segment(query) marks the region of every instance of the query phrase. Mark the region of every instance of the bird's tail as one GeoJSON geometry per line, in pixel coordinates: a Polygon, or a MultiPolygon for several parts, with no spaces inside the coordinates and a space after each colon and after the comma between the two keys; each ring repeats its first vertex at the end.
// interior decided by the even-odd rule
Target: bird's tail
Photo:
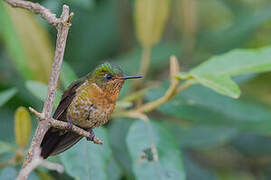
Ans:
{"type": "Polygon", "coordinates": [[[78,141],[83,137],[72,132],[68,131],[59,130],[54,128],[50,128],[46,133],[44,137],[40,146],[41,148],[41,156],[45,159],[49,156],[58,154],[68,149],[78,142],[78,141]]]}

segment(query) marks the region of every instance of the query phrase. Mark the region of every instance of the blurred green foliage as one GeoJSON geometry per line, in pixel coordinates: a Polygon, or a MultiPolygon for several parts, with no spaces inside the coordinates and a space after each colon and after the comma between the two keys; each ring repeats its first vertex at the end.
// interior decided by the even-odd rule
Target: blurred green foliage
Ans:
{"type": "MultiPolygon", "coordinates": [[[[65,173],[59,174],[41,167],[32,172],[29,179],[130,179],[181,179],[196,180],[271,179],[271,90],[271,50],[271,2],[267,0],[158,0],[115,0],[65,0],[61,1],[47,0],[34,0],[59,15],[61,11],[61,7],[65,2],[75,14],[68,38],[55,106],[57,106],[62,92],[71,82],[87,73],[103,61],[109,61],[120,65],[126,74],[133,75],[142,70],[142,62],[150,61],[145,83],[146,89],[135,96],[143,96],[143,102],[153,101],[163,96],[169,86],[169,58],[172,54],[177,56],[181,65],[181,72],[175,77],[193,85],[175,96],[152,112],[147,114],[150,120],[123,118],[114,118],[104,127],[95,129],[95,134],[103,140],[103,146],[94,145],[84,139],[64,153],[48,159],[64,165],[65,173]]],[[[38,16],[18,8],[14,9],[1,0],[0,5],[0,179],[14,179],[17,175],[29,142],[27,133],[22,143],[15,134],[19,132],[35,132],[36,120],[32,117],[32,130],[23,128],[22,122],[27,128],[27,115],[19,118],[20,123],[15,122],[15,113],[18,108],[31,106],[38,110],[42,110],[42,103],[46,98],[47,83],[52,62],[56,36],[55,29],[38,16]],[[12,132],[15,126],[16,133],[12,132]]],[[[123,87],[117,111],[135,106],[131,100],[134,88],[130,82],[123,87]]]]}

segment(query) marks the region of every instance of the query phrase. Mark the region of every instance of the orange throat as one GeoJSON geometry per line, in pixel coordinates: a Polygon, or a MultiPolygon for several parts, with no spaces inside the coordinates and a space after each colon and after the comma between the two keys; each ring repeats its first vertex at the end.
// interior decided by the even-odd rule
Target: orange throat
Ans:
{"type": "Polygon", "coordinates": [[[107,106],[107,104],[115,104],[118,98],[118,96],[120,92],[121,86],[122,88],[123,83],[122,83],[118,86],[106,88],[102,88],[100,87],[95,83],[91,83],[89,89],[88,87],[88,91],[89,97],[90,97],[92,102],[95,102],[103,106],[107,106]]]}

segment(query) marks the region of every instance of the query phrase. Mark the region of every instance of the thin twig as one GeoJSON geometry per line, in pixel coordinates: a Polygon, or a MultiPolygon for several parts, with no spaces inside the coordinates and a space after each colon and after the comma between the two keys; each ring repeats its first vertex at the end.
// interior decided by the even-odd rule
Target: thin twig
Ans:
{"type": "Polygon", "coordinates": [[[175,95],[179,82],[180,81],[173,77],[175,75],[179,73],[179,66],[177,58],[174,56],[173,55],[170,59],[170,71],[171,83],[169,88],[163,97],[160,98],[155,101],[151,102],[148,103],[138,108],[136,111],[139,112],[143,113],[151,111],[155,109],[159,106],[163,104],[167,101],[173,96],[175,95]]]}
{"type": "Polygon", "coordinates": [[[166,92],[165,95],[154,101],[144,104],[138,108],[133,110],[116,112],[111,116],[114,117],[123,117],[138,118],[138,114],[143,115],[155,109],[165,103],[179,93],[193,84],[190,83],[188,82],[183,83],[182,85],[178,86],[180,80],[176,79],[174,76],[179,73],[179,65],[176,57],[174,56],[173,55],[170,59],[170,70],[171,82],[170,86],[166,92]]]}
{"type": "Polygon", "coordinates": [[[31,1],[15,0],[5,0],[7,3],[16,8],[20,8],[27,9],[34,13],[39,14],[40,14],[42,18],[43,18],[50,24],[54,26],[56,26],[61,22],[60,19],[56,18],[56,15],[54,14],[48,9],[44,7],[37,3],[29,2],[31,1]]]}
{"type": "Polygon", "coordinates": [[[64,171],[64,167],[62,165],[55,163],[50,162],[46,160],[43,160],[41,164],[43,166],[47,168],[48,169],[57,171],[59,173],[63,173],[64,171]]]}
{"type": "Polygon", "coordinates": [[[49,119],[44,117],[43,114],[38,112],[34,109],[30,107],[29,108],[29,109],[38,119],[42,121],[45,120],[49,120],[49,123],[51,127],[54,127],[59,129],[68,130],[73,132],[77,134],[88,138],[89,137],[92,135],[87,131],[85,131],[85,130],[74,125],[73,124],[71,128],[67,122],[60,121],[53,118],[49,118],[49,119]]]}

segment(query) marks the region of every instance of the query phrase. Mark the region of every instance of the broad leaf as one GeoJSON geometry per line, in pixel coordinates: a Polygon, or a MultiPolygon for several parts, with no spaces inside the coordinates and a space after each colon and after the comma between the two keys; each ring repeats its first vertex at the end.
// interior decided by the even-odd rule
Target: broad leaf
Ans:
{"type": "Polygon", "coordinates": [[[226,75],[230,76],[234,76],[246,73],[261,72],[270,71],[271,69],[271,62],[270,57],[271,51],[271,47],[264,47],[266,48],[254,49],[241,49],[233,50],[227,53],[221,55],[215,56],[206,61],[192,70],[191,71],[192,74],[216,74],[217,76],[226,75]]]}
{"type": "Polygon", "coordinates": [[[229,76],[223,76],[205,75],[193,75],[194,79],[196,80],[203,85],[210,88],[219,93],[225,95],[235,98],[238,98],[241,92],[237,84],[234,81],[233,82],[229,76]]]}
{"type": "Polygon", "coordinates": [[[188,74],[183,73],[178,76],[179,79],[186,78],[192,78],[203,85],[210,88],[219,93],[225,95],[235,98],[238,98],[240,95],[240,91],[238,87],[235,82],[231,80],[231,77],[248,73],[256,73],[270,71],[271,69],[271,47],[264,48],[253,50],[234,50],[224,54],[217,56],[215,56],[204,62],[187,73],[188,74]]]}
{"type": "Polygon", "coordinates": [[[117,162],[114,158],[115,157],[111,156],[107,169],[107,175],[108,173],[107,177],[111,177],[108,179],[113,180],[119,180],[121,179],[123,174],[122,170],[117,162]]]}
{"type": "MultiPolygon", "coordinates": [[[[225,96],[220,95],[207,88],[197,85],[190,87],[179,94],[171,100],[159,107],[157,109],[165,114],[170,115],[193,122],[198,124],[209,125],[216,125],[229,126],[241,130],[258,132],[264,134],[270,134],[271,132],[269,127],[271,126],[271,114],[269,108],[263,105],[256,102],[241,100],[235,100],[225,96]]],[[[168,86],[165,84],[158,88],[151,90],[147,93],[146,97],[150,102],[160,97],[165,93],[168,86]]]]}
{"type": "Polygon", "coordinates": [[[110,123],[109,132],[109,136],[110,144],[112,148],[112,152],[114,157],[119,164],[120,164],[122,168],[131,179],[135,179],[131,177],[133,177],[132,166],[132,161],[129,154],[128,149],[126,142],[126,138],[130,127],[133,122],[133,120],[131,119],[115,119],[110,123]]]}
{"type": "Polygon", "coordinates": [[[37,80],[42,82],[47,83],[49,78],[49,74],[53,58],[53,48],[49,38],[49,34],[32,12],[26,11],[22,9],[18,8],[14,8],[6,3],[0,2],[0,18],[0,26],[3,27],[3,31],[5,40],[5,44],[10,55],[18,71],[23,75],[25,79],[37,80]]]}
{"type": "Polygon", "coordinates": [[[195,125],[185,126],[184,124],[180,123],[174,123],[170,122],[172,123],[167,123],[167,125],[174,134],[175,136],[178,140],[178,144],[183,148],[191,148],[199,150],[200,149],[207,149],[217,147],[225,144],[229,142],[235,137],[238,135],[238,130],[232,127],[213,125],[195,125]]]}
{"type": "Polygon", "coordinates": [[[17,93],[17,89],[15,88],[11,88],[7,90],[5,90],[0,92],[0,107],[4,104],[17,93]]]}
{"type": "Polygon", "coordinates": [[[112,153],[110,148],[106,130],[103,128],[98,128],[94,130],[96,136],[102,140],[104,144],[102,145],[93,144],[93,142],[87,141],[85,137],[70,149],[60,155],[60,158],[67,174],[71,176],[76,179],[80,179],[84,180],[87,179],[106,180],[110,178],[107,175],[107,167],[109,163],[110,159],[112,153]]]}
{"type": "Polygon", "coordinates": [[[160,124],[148,121],[136,120],[131,126],[126,140],[130,154],[132,158],[133,170],[135,174],[137,179],[178,179],[180,180],[185,179],[185,174],[182,163],[182,156],[180,150],[175,142],[174,138],[167,129],[160,124]]]}
{"type": "Polygon", "coordinates": [[[193,157],[191,157],[190,158],[189,153],[184,153],[183,160],[184,158],[184,166],[186,174],[186,178],[189,180],[199,180],[197,179],[204,180],[216,180],[218,179],[215,174],[215,173],[210,170],[210,167],[209,169],[201,166],[196,162],[194,161],[193,157]]]}
{"type": "Polygon", "coordinates": [[[24,78],[28,79],[32,79],[33,75],[30,69],[25,62],[26,62],[26,56],[25,52],[23,48],[22,49],[23,45],[21,41],[18,41],[19,37],[15,30],[15,28],[13,24],[12,25],[12,20],[8,13],[8,10],[6,9],[6,5],[4,1],[0,1],[0,15],[1,33],[2,35],[5,39],[5,45],[7,49],[10,53],[9,53],[11,57],[14,62],[16,69],[22,74],[24,78]]]}
{"type": "Polygon", "coordinates": [[[243,154],[247,155],[251,157],[255,157],[260,156],[262,157],[270,155],[271,151],[271,140],[269,136],[261,135],[254,133],[240,133],[239,136],[235,137],[232,142],[232,146],[237,149],[237,150],[243,154]]]}

